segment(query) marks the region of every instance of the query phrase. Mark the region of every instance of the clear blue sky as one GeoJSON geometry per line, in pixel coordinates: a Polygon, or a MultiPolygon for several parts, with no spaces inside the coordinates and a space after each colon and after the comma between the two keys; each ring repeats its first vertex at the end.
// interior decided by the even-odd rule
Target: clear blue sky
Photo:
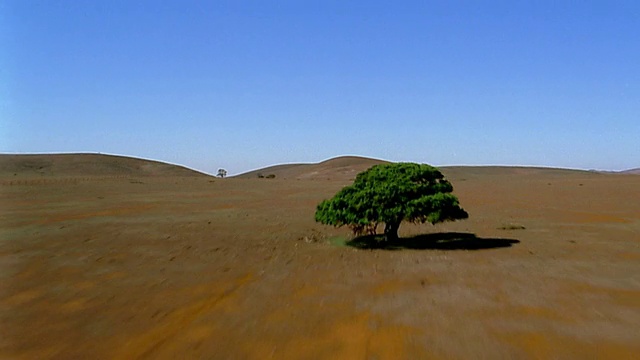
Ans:
{"type": "Polygon", "coordinates": [[[0,152],[103,152],[157,159],[211,172],[222,166],[232,174],[277,163],[318,161],[343,154],[354,154],[398,161],[415,161],[433,164],[515,164],[578,168],[621,169],[640,167],[640,1],[272,1],[129,1],[66,1],[0,0],[0,152]]]}

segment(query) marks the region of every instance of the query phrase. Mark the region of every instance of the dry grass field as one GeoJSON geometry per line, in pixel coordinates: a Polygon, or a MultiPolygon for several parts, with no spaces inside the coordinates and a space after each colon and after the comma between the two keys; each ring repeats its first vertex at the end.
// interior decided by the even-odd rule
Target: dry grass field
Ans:
{"type": "Polygon", "coordinates": [[[350,158],[286,169],[286,176],[273,169],[276,179],[259,179],[251,174],[240,178],[217,179],[183,169],[145,161],[94,155],[31,158],[2,155],[0,161],[0,359],[414,359],[418,358],[637,359],[640,353],[640,176],[529,168],[443,168],[470,219],[434,226],[401,225],[404,246],[393,248],[368,248],[357,241],[350,243],[348,230],[324,227],[313,221],[316,204],[349,183],[356,172],[376,161],[350,158]]]}

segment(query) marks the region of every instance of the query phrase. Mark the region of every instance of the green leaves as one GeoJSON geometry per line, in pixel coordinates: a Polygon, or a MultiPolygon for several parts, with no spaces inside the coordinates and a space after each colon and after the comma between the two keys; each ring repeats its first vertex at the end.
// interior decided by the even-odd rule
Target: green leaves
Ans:
{"type": "Polygon", "coordinates": [[[458,199],[452,194],[453,186],[448,182],[437,168],[425,164],[407,163],[377,165],[357,175],[353,184],[342,189],[331,199],[325,200],[318,205],[315,217],[316,221],[328,225],[338,226],[348,225],[356,232],[367,229],[375,231],[378,223],[395,224],[403,221],[436,223],[468,218],[468,214],[459,206],[458,199]]]}

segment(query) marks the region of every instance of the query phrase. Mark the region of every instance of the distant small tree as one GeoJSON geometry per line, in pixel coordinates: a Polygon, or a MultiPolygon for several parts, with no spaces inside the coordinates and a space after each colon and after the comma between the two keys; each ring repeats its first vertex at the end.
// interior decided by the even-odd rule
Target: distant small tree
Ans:
{"type": "Polygon", "coordinates": [[[221,178],[223,178],[227,176],[227,171],[224,169],[220,168],[219,170],[218,168],[217,176],[221,178]]]}
{"type": "Polygon", "coordinates": [[[342,189],[331,199],[322,201],[317,207],[315,218],[317,222],[338,227],[348,225],[357,236],[365,233],[376,235],[378,224],[385,223],[384,234],[386,241],[397,240],[399,226],[404,221],[416,223],[436,223],[468,218],[467,212],[460,207],[457,197],[452,194],[453,188],[438,169],[427,164],[403,163],[377,165],[357,175],[353,184],[342,189]]]}

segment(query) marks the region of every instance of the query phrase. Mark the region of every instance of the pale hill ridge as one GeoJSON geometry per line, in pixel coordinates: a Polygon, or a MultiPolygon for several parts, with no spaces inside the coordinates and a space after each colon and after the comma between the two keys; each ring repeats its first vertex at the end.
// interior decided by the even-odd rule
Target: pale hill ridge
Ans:
{"type": "Polygon", "coordinates": [[[620,173],[627,174],[635,174],[640,175],[640,168],[633,168],[635,169],[631,169],[623,171],[620,173]]]}

